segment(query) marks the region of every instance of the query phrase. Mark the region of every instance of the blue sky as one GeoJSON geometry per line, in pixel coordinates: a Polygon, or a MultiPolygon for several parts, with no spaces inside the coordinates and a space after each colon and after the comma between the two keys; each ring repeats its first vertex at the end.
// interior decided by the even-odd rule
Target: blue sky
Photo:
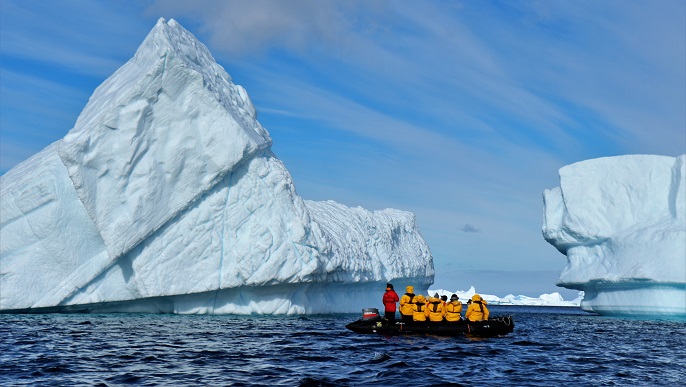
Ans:
{"type": "Polygon", "coordinates": [[[542,191],[557,186],[559,167],[590,158],[638,153],[676,156],[686,152],[686,3],[682,1],[363,1],[327,2],[314,0],[278,1],[21,1],[3,0],[0,4],[0,174],[67,134],[95,88],[131,57],[159,17],[174,18],[206,44],[218,62],[249,92],[261,122],[274,138],[273,150],[292,174],[299,195],[310,200],[332,200],[373,210],[389,207],[412,211],[435,258],[437,288],[462,291],[474,284],[479,292],[504,296],[508,293],[534,295],[561,290],[566,299],[576,294],[553,285],[567,260],[541,236],[542,191]]]}

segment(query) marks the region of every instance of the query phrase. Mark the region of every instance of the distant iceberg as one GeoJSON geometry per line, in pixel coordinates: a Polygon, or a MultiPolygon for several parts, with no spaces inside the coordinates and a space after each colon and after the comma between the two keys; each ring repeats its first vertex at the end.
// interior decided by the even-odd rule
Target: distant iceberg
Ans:
{"type": "Polygon", "coordinates": [[[256,112],[245,90],[236,84],[199,41],[175,21],[160,19],[132,58],[97,88],[66,138],[51,145],[0,177],[1,210],[0,215],[0,312],[51,312],[55,311],[274,314],[356,312],[381,296],[387,281],[426,289],[434,281],[433,258],[410,212],[389,209],[373,212],[332,202],[306,202],[297,195],[289,171],[271,151],[271,137],[256,119],[256,112]]]}
{"type": "MultiPolygon", "coordinates": [[[[580,292],[578,297],[574,300],[568,301],[564,300],[560,293],[555,292],[550,294],[542,294],[537,298],[521,295],[514,295],[510,294],[502,298],[494,295],[478,293],[490,305],[506,305],[529,306],[554,306],[579,307],[584,293],[580,292]]],[[[462,290],[450,291],[442,289],[428,291],[429,296],[437,293],[441,296],[446,295],[449,300],[452,294],[456,294],[462,303],[466,303],[473,295],[477,293],[473,285],[466,291],[462,290]]]]}
{"type": "Polygon", "coordinates": [[[686,316],[686,155],[676,157],[645,155],[627,155],[582,161],[559,169],[560,187],[544,191],[544,209],[542,230],[544,238],[566,256],[568,262],[558,281],[558,286],[585,291],[581,309],[609,315],[668,316],[686,316]]]}

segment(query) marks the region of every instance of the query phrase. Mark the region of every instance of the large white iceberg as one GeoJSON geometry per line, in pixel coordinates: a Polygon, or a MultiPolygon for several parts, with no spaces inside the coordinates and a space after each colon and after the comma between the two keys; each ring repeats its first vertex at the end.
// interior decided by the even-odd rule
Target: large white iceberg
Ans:
{"type": "Polygon", "coordinates": [[[271,137],[256,119],[256,112],[244,89],[237,85],[197,39],[175,21],[160,19],[132,59],[98,87],[67,136],[0,176],[0,312],[59,311],[205,313],[321,313],[358,311],[380,299],[387,281],[427,289],[434,279],[433,259],[411,213],[390,209],[372,212],[331,202],[306,202],[297,195],[288,171],[270,150],[271,137]]]}
{"type": "Polygon", "coordinates": [[[558,281],[558,286],[585,291],[581,309],[609,315],[667,315],[686,316],[686,155],[675,157],[649,155],[628,155],[583,161],[559,169],[560,187],[544,191],[543,237],[567,257],[568,263],[558,281]]]}

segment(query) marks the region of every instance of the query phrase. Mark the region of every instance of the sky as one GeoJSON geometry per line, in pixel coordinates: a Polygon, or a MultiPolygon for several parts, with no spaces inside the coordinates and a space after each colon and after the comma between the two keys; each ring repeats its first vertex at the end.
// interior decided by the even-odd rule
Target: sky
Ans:
{"type": "Polygon", "coordinates": [[[632,1],[321,1],[315,0],[75,1],[0,0],[0,174],[67,134],[96,87],[131,58],[159,17],[175,19],[207,46],[219,64],[248,91],[261,122],[273,139],[272,149],[292,174],[298,195],[309,200],[331,200],[372,210],[395,208],[413,212],[422,235],[431,248],[436,272],[434,289],[465,290],[472,286],[482,293],[504,296],[510,293],[533,296],[559,291],[565,299],[575,299],[577,292],[554,285],[567,259],[541,237],[542,191],[559,186],[558,168],[587,159],[628,154],[654,154],[675,156],[686,153],[686,2],[680,0],[632,1]]]}

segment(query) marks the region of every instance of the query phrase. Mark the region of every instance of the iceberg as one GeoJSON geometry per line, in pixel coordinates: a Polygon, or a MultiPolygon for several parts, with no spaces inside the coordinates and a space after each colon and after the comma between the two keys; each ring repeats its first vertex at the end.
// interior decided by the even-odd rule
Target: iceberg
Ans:
{"type": "Polygon", "coordinates": [[[582,309],[606,315],[655,316],[686,316],[686,155],[675,157],[651,155],[627,155],[587,160],[560,168],[560,186],[543,192],[544,206],[542,232],[545,239],[567,257],[567,264],[558,281],[557,286],[584,291],[584,297],[580,305],[582,309]]]}
{"type": "MultiPolygon", "coordinates": [[[[495,295],[480,293],[478,294],[490,305],[503,305],[526,306],[550,306],[573,307],[579,307],[580,303],[583,298],[583,292],[579,292],[579,296],[575,300],[569,301],[564,300],[561,294],[557,292],[547,294],[542,294],[536,298],[530,296],[509,294],[503,297],[499,297],[495,295]]],[[[432,295],[436,293],[440,296],[446,296],[449,300],[453,293],[458,296],[459,300],[464,304],[471,299],[473,295],[478,293],[472,285],[468,291],[458,290],[451,292],[443,289],[433,290],[429,290],[428,294],[432,295]]]]}
{"type": "Polygon", "coordinates": [[[360,311],[382,295],[387,281],[427,289],[434,277],[433,259],[411,212],[390,209],[375,211],[349,207],[333,202],[311,202],[298,197],[291,176],[282,162],[272,153],[269,132],[258,123],[256,111],[244,88],[233,83],[228,73],[214,60],[208,49],[176,21],[160,19],[132,58],[97,88],[67,135],[0,176],[0,312],[134,312],[228,314],[304,314],[360,311]]]}

